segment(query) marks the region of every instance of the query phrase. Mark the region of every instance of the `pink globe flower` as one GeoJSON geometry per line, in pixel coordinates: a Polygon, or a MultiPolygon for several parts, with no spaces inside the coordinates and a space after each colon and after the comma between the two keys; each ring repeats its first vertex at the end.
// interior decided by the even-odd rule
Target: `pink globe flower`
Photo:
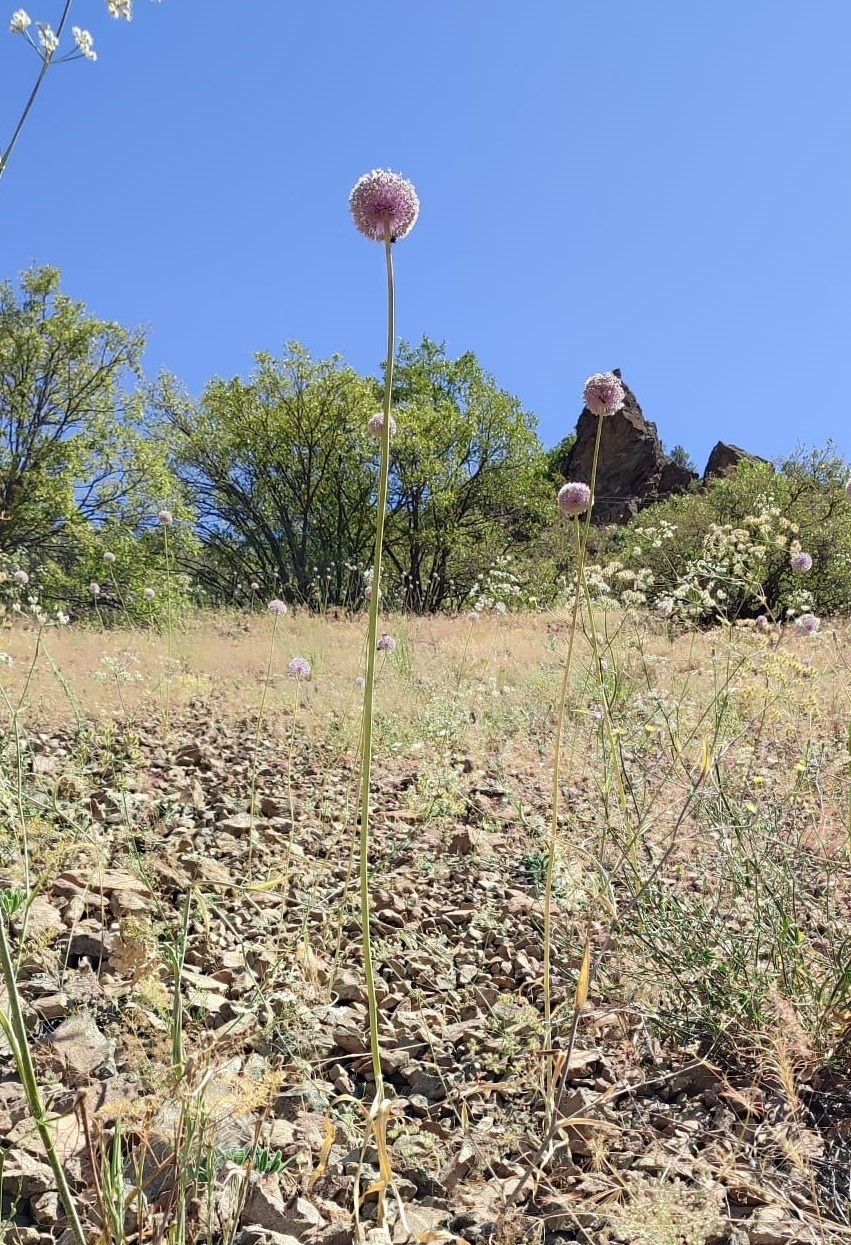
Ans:
{"type": "Polygon", "coordinates": [[[798,572],[807,572],[811,570],[813,563],[811,555],[803,550],[794,554],[790,559],[790,565],[793,571],[798,572]]]}
{"type": "Polygon", "coordinates": [[[371,584],[367,584],[364,590],[364,595],[367,600],[371,600],[373,590],[371,584]]]}
{"type": "Polygon", "coordinates": [[[585,404],[592,413],[599,416],[611,415],[618,411],[623,405],[625,398],[625,392],[622,384],[618,377],[611,372],[594,374],[585,382],[584,395],[585,404]]]}
{"type": "Polygon", "coordinates": [[[93,581],[89,586],[90,593],[95,597],[99,596],[101,592],[101,589],[99,584],[93,581]]]}
{"type": "Polygon", "coordinates": [[[161,525],[168,526],[173,523],[173,515],[171,511],[163,508],[158,515],[158,520],[161,525]]]}
{"type": "Polygon", "coordinates": [[[820,625],[820,619],[814,615],[809,613],[800,616],[797,620],[796,624],[799,631],[803,634],[809,636],[815,635],[819,631],[820,625]]]}
{"type": "Polygon", "coordinates": [[[468,613],[467,618],[470,623],[477,623],[480,619],[480,613],[474,610],[468,613]]]}
{"type": "Polygon", "coordinates": [[[143,594],[146,600],[151,601],[155,598],[156,594],[154,588],[150,587],[145,587],[143,594]]]}
{"type": "Polygon", "coordinates": [[[364,676],[360,675],[356,677],[355,683],[357,688],[362,690],[365,686],[365,680],[364,676]]]}
{"type": "Polygon", "coordinates": [[[29,575],[24,569],[18,569],[13,574],[13,579],[23,585],[27,585],[29,582],[29,575]]]}
{"type": "MultiPolygon", "coordinates": [[[[383,413],[379,412],[370,418],[367,425],[369,433],[376,439],[380,439],[382,435],[384,426],[384,418],[383,413]]],[[[389,425],[391,438],[396,432],[396,422],[391,413],[389,425]]]]}
{"type": "Polygon", "coordinates": [[[591,503],[591,492],[589,486],[580,482],[568,482],[561,487],[557,496],[557,503],[562,513],[569,517],[575,517],[587,511],[591,503]]]}
{"type": "Polygon", "coordinates": [[[302,657],[295,657],[290,662],[288,666],[288,672],[291,677],[298,679],[310,679],[311,675],[311,666],[309,661],[302,657]]]}
{"type": "Polygon", "coordinates": [[[674,611],[674,603],[672,599],[668,598],[660,598],[656,604],[656,611],[659,616],[665,618],[670,618],[674,611]]]}
{"type": "Polygon", "coordinates": [[[260,586],[257,581],[252,581],[250,585],[252,592],[257,592],[260,586]]]}
{"type": "Polygon", "coordinates": [[[108,551],[103,554],[103,561],[110,565],[114,564],[116,560],[116,555],[112,552],[108,551]]]}
{"type": "Polygon", "coordinates": [[[390,240],[394,242],[408,234],[416,222],[419,213],[420,203],[413,184],[401,175],[390,170],[376,169],[360,178],[350,193],[349,206],[357,229],[369,239],[381,242],[385,240],[385,228],[389,231],[390,240]]]}
{"type": "Polygon", "coordinates": [[[760,631],[765,631],[769,629],[770,623],[766,614],[759,614],[755,620],[755,628],[760,631]]]}
{"type": "Polygon", "coordinates": [[[275,616],[284,616],[287,612],[287,607],[284,601],[279,599],[273,599],[268,605],[268,612],[275,616]]]}
{"type": "Polygon", "coordinates": [[[391,652],[395,650],[396,644],[395,638],[388,634],[384,634],[379,639],[377,643],[377,650],[381,652],[391,652]]]}

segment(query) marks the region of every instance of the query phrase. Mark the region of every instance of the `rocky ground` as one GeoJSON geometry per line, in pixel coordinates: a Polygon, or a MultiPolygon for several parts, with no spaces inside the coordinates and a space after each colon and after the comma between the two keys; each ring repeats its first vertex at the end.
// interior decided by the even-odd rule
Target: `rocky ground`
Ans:
{"type": "MultiPolygon", "coordinates": [[[[249,813],[256,721],[232,722],[209,700],[183,709],[166,737],[158,720],[135,726],[132,736],[43,732],[27,740],[27,784],[43,811],[28,824],[32,870],[42,883],[29,912],[11,919],[27,1022],[57,1144],[94,1239],[117,1187],[127,1207],[121,1241],[181,1239],[167,1228],[186,1214],[186,1241],[287,1245],[293,1240],[342,1245],[350,1241],[516,1241],[781,1245],[851,1239],[851,1075],[847,1050],[826,1063],[779,1068],[664,1037],[604,972],[593,984],[568,1065],[562,1059],[555,1152],[541,1164],[542,980],[541,836],[549,798],[541,777],[498,774],[459,755],[435,789],[410,758],[375,767],[372,895],[383,1070],[392,1107],[389,1135],[394,1181],[383,1228],[376,1228],[378,1156],[371,1144],[362,1154],[365,1114],[372,1100],[353,832],[357,791],[349,750],[263,731],[255,779],[257,814],[249,813]],[[174,1049],[174,973],[180,976],[183,1048],[174,1049]],[[359,1228],[351,1214],[359,1179],[359,1228]]],[[[53,1181],[6,1044],[0,1033],[0,1123],[4,1238],[15,1245],[69,1241],[53,1181]]],[[[553,993],[558,1049],[566,1050],[587,920],[564,887],[557,894],[553,993]]],[[[0,887],[21,883],[11,850],[0,861],[0,887]]],[[[565,825],[586,796],[576,787],[566,800],[565,825]]],[[[600,912],[590,935],[601,946],[605,928],[600,912]]]]}

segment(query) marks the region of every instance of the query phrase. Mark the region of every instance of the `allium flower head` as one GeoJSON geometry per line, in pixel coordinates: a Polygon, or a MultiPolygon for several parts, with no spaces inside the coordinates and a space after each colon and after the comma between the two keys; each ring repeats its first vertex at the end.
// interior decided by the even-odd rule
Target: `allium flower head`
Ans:
{"type": "Polygon", "coordinates": [[[250,587],[253,592],[257,592],[260,586],[257,581],[252,581],[250,587]]]}
{"type": "Polygon", "coordinates": [[[801,633],[809,636],[814,635],[819,631],[820,625],[820,619],[814,615],[810,613],[801,615],[797,620],[796,625],[801,633]]]}
{"type": "Polygon", "coordinates": [[[480,614],[475,610],[469,612],[467,616],[469,623],[477,623],[480,619],[480,614]]]}
{"type": "Polygon", "coordinates": [[[803,551],[799,551],[790,557],[790,564],[793,571],[798,572],[809,572],[812,568],[813,562],[810,554],[803,551]]]}
{"type": "Polygon", "coordinates": [[[580,482],[568,482],[561,487],[557,496],[557,503],[562,512],[568,517],[575,517],[587,511],[591,502],[591,492],[589,486],[580,482]]]}
{"type": "Polygon", "coordinates": [[[101,592],[101,589],[99,584],[93,581],[89,586],[90,593],[95,597],[99,596],[101,592]]]}
{"type": "Polygon", "coordinates": [[[364,595],[367,600],[371,599],[373,590],[371,584],[367,584],[364,590],[364,595]]]}
{"type": "Polygon", "coordinates": [[[167,509],[162,509],[158,515],[158,521],[163,526],[170,526],[173,522],[173,515],[171,511],[167,509]]]}
{"type": "Polygon", "coordinates": [[[284,616],[287,612],[287,607],[284,601],[279,599],[273,599],[267,606],[269,613],[276,616],[284,616]]]}
{"type": "Polygon", "coordinates": [[[392,652],[396,646],[395,638],[388,634],[384,634],[379,639],[377,643],[377,650],[381,652],[392,652]]]}
{"type": "Polygon", "coordinates": [[[299,679],[303,678],[310,679],[311,675],[311,666],[309,661],[302,657],[295,657],[290,662],[288,666],[288,672],[291,677],[299,679]]]}
{"type": "Polygon", "coordinates": [[[150,587],[145,587],[143,594],[146,600],[150,601],[154,599],[156,594],[154,588],[150,587]]]}
{"type": "Polygon", "coordinates": [[[110,551],[106,551],[103,555],[103,559],[105,563],[110,564],[114,564],[116,560],[116,554],[110,551]]]}
{"type": "Polygon", "coordinates": [[[360,675],[356,677],[355,683],[358,688],[362,690],[365,686],[365,680],[364,676],[360,675]]]}
{"type": "Polygon", "coordinates": [[[390,170],[376,169],[360,178],[350,193],[349,206],[357,229],[368,238],[380,242],[385,240],[385,224],[389,230],[390,240],[395,241],[406,236],[410,232],[417,220],[420,204],[413,184],[401,175],[390,170]]]}
{"type": "Polygon", "coordinates": [[[10,31],[13,33],[24,33],[31,24],[31,19],[28,14],[24,9],[18,9],[13,13],[10,24],[10,31]]]}
{"type": "MultiPolygon", "coordinates": [[[[371,417],[368,422],[367,427],[370,434],[376,439],[380,439],[383,433],[384,425],[384,417],[382,411],[371,417]]],[[[391,438],[396,432],[396,422],[391,413],[389,426],[391,438]]]]}
{"type": "Polygon", "coordinates": [[[659,616],[665,618],[670,618],[674,610],[674,602],[669,598],[660,598],[656,604],[656,611],[659,616]]]}
{"type": "Polygon", "coordinates": [[[761,614],[755,618],[755,626],[758,630],[763,631],[767,630],[770,624],[767,615],[761,614]]]}
{"type": "Polygon", "coordinates": [[[585,404],[592,413],[599,416],[611,415],[618,411],[623,405],[625,398],[624,388],[618,377],[611,372],[594,374],[585,382],[584,395],[585,404]]]}
{"type": "Polygon", "coordinates": [[[29,575],[24,569],[19,569],[14,572],[13,577],[14,580],[23,585],[29,584],[29,575]]]}

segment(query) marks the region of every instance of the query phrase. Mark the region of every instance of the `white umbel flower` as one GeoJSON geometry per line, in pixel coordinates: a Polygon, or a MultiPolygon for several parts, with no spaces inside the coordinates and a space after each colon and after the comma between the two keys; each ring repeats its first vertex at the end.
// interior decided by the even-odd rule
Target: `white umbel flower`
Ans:
{"type": "Polygon", "coordinates": [[[97,61],[97,54],[94,50],[93,45],[93,38],[90,32],[75,26],[71,30],[78,49],[83,56],[92,61],[97,61]]]}
{"type": "Polygon", "coordinates": [[[118,19],[123,18],[129,22],[132,18],[132,0],[106,0],[108,11],[113,18],[118,19]]]}
{"type": "Polygon", "coordinates": [[[53,55],[59,47],[59,39],[49,24],[41,22],[37,22],[38,35],[41,46],[44,52],[48,57],[53,55]]]}
{"type": "Polygon", "coordinates": [[[18,9],[13,13],[10,24],[10,31],[13,33],[24,33],[31,24],[31,19],[28,14],[24,9],[18,9]]]}

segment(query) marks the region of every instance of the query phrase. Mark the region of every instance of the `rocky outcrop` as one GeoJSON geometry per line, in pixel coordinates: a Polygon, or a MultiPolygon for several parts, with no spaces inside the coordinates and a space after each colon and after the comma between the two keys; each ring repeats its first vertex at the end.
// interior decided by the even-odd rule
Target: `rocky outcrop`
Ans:
{"type": "Polygon", "coordinates": [[[734,473],[741,462],[767,463],[766,459],[733,445],[719,441],[711,451],[703,476],[704,481],[734,473]]]}
{"type": "MultiPolygon", "coordinates": [[[[595,494],[595,503],[592,518],[596,524],[624,523],[642,508],[673,493],[685,491],[697,477],[695,473],[677,463],[666,454],[653,422],[646,420],[632,391],[624,384],[626,399],[620,411],[603,419],[595,494]]],[[[564,479],[590,482],[598,418],[586,407],[580,416],[576,430],[576,441],[559,467],[564,479]]]]}

